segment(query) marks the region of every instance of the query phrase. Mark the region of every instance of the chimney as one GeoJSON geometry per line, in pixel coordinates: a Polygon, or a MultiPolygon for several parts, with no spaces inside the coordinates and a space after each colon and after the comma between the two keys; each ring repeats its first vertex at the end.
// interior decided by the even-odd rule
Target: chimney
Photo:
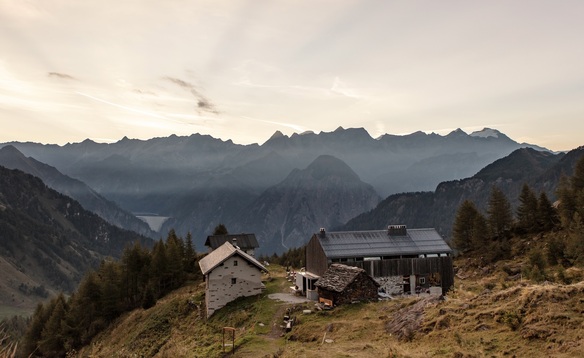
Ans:
{"type": "Polygon", "coordinates": [[[232,240],[232,244],[236,249],[240,249],[239,248],[237,245],[237,238],[234,237],[232,240]]]}
{"type": "Polygon", "coordinates": [[[388,228],[388,235],[393,236],[407,236],[407,229],[406,225],[389,225],[388,228]]]}
{"type": "Polygon", "coordinates": [[[325,228],[320,228],[319,234],[321,238],[323,238],[327,235],[326,234],[325,228]]]}

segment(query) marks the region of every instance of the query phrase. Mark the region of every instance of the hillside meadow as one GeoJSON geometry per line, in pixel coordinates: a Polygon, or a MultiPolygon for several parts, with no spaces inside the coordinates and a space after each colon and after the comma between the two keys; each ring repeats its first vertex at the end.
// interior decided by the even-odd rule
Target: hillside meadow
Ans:
{"type": "MultiPolygon", "coordinates": [[[[266,290],[260,296],[235,300],[206,321],[204,317],[204,283],[191,282],[158,301],[156,305],[148,310],[138,309],[122,316],[109,328],[75,355],[83,357],[143,356],[166,357],[222,357],[231,355],[231,346],[222,347],[223,327],[236,328],[235,357],[484,357],[508,356],[512,357],[541,356],[566,357],[584,356],[583,336],[584,283],[562,284],[554,283],[536,284],[512,277],[507,273],[522,262],[502,262],[489,266],[476,265],[477,260],[463,259],[457,264],[464,264],[465,270],[459,270],[454,290],[447,295],[445,300],[420,296],[368,303],[361,303],[337,307],[329,311],[315,311],[313,303],[288,304],[268,298],[269,293],[286,292],[288,285],[283,267],[272,265],[266,283],[266,290]],[[296,324],[288,334],[282,329],[283,317],[286,312],[296,319],[296,324]],[[303,314],[303,310],[311,310],[311,314],[303,314]]],[[[565,274],[575,279],[581,277],[580,270],[572,269],[565,274]]]]}

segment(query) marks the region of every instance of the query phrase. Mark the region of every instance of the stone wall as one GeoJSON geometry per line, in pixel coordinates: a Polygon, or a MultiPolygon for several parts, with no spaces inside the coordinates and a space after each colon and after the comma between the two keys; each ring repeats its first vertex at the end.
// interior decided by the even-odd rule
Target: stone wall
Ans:
{"type": "Polygon", "coordinates": [[[375,279],[380,285],[380,290],[382,289],[388,294],[394,296],[403,294],[403,276],[391,276],[387,277],[376,277],[375,279]]]}
{"type": "Polygon", "coordinates": [[[239,297],[256,295],[261,293],[262,287],[260,270],[254,265],[239,256],[233,256],[226,260],[222,265],[217,267],[207,274],[206,295],[205,297],[207,310],[207,317],[211,316],[214,312],[239,297]]]}

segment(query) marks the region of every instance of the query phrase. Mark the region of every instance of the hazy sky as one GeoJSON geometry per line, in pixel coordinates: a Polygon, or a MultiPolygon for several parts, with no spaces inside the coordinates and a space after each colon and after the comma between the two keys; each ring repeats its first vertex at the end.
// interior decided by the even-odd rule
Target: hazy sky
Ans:
{"type": "Polygon", "coordinates": [[[64,144],[89,138],[101,142],[116,141],[125,136],[142,139],[200,133],[240,143],[263,143],[275,132],[331,131],[338,127],[364,127],[374,138],[384,133],[405,134],[419,130],[444,134],[459,127],[468,132],[486,127],[497,128],[515,140],[537,144],[555,150],[571,149],[584,144],[584,1],[382,1],[212,0],[208,1],[156,0],[0,0],[0,142],[17,140],[64,144]]]}

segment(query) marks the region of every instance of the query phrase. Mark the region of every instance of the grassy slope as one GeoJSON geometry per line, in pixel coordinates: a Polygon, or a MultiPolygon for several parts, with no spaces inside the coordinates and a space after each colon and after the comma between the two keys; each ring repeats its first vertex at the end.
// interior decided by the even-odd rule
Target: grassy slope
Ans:
{"type": "MultiPolygon", "coordinates": [[[[477,260],[464,259],[457,262],[464,265],[465,271],[460,270],[455,289],[445,301],[415,297],[383,302],[355,304],[336,308],[332,310],[302,315],[302,309],[313,308],[311,303],[296,306],[267,299],[268,293],[285,291],[289,283],[284,278],[284,270],[273,266],[266,292],[257,297],[239,299],[218,312],[206,322],[203,315],[204,284],[189,284],[166,297],[149,310],[136,310],[120,318],[116,325],[96,338],[93,344],[82,351],[82,355],[97,357],[120,356],[195,357],[222,357],[222,326],[236,327],[236,357],[425,357],[432,356],[455,357],[527,356],[538,357],[546,356],[565,357],[584,356],[584,281],[570,285],[548,284],[537,285],[510,279],[508,266],[521,265],[521,261],[503,262],[490,266],[476,265],[477,260]],[[280,327],[286,306],[291,307],[299,322],[291,332],[284,335],[280,327]]],[[[580,276],[578,272],[568,271],[568,275],[580,276]]]]}

